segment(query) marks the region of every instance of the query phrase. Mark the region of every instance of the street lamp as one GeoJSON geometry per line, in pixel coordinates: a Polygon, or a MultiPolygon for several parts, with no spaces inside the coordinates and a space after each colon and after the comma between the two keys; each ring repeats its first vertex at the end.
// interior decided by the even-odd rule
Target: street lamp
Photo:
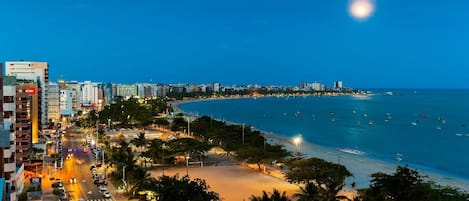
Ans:
{"type": "Polygon", "coordinates": [[[245,125],[243,122],[242,127],[242,144],[246,143],[245,142],[245,134],[244,129],[245,125]]]}
{"type": "Polygon", "coordinates": [[[186,154],[186,175],[189,176],[188,173],[189,157],[190,158],[189,154],[186,154]]]}
{"type": "Polygon", "coordinates": [[[302,142],[302,138],[300,133],[298,136],[297,134],[297,136],[293,138],[293,143],[295,144],[296,148],[297,156],[299,156],[300,150],[300,145],[302,142]]]}
{"type": "Polygon", "coordinates": [[[123,168],[123,173],[122,177],[123,185],[125,186],[126,185],[125,178],[125,171],[126,165],[124,165],[123,168]]]}

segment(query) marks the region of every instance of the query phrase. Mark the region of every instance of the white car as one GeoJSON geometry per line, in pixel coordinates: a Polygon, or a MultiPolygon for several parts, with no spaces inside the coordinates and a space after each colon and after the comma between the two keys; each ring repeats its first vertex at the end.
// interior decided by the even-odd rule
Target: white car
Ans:
{"type": "Polygon", "coordinates": [[[100,191],[107,191],[107,187],[104,185],[100,185],[99,188],[100,191]]]}
{"type": "Polygon", "coordinates": [[[103,191],[104,198],[111,198],[111,194],[107,191],[105,191],[104,193],[103,191]]]}

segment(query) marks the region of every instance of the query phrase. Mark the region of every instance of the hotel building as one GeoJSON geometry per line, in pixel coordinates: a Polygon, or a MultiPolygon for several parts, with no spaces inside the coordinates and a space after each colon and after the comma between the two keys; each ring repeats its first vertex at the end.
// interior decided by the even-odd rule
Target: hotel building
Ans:
{"type": "Polygon", "coordinates": [[[48,119],[47,114],[48,116],[48,101],[47,94],[48,96],[49,73],[49,67],[47,62],[41,62],[19,61],[12,61],[10,62],[5,62],[6,66],[5,67],[5,75],[10,76],[15,76],[19,79],[26,80],[31,80],[35,81],[39,80],[38,87],[41,88],[39,96],[41,100],[41,114],[40,123],[43,128],[47,127],[48,119]]]}

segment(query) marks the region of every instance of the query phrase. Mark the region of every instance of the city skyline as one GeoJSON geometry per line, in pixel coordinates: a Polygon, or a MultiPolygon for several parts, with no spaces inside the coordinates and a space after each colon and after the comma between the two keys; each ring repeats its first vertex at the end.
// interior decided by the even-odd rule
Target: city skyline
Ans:
{"type": "Polygon", "coordinates": [[[0,61],[46,61],[51,65],[50,80],[55,81],[62,76],[67,80],[88,80],[117,83],[210,83],[217,81],[227,85],[237,84],[286,85],[296,86],[301,82],[317,81],[328,84],[336,80],[341,80],[354,88],[469,88],[469,83],[464,81],[469,59],[462,56],[469,46],[467,38],[468,28],[461,26],[468,15],[462,11],[466,2],[416,1],[410,2],[398,1],[388,2],[374,1],[374,12],[366,20],[357,20],[347,11],[351,1],[290,2],[274,1],[229,1],[225,2],[211,1],[199,4],[188,1],[180,2],[142,2],[138,4],[127,2],[118,3],[83,1],[47,2],[12,2],[2,5],[6,10],[0,15],[7,30],[0,34],[4,50],[0,56],[0,61]],[[49,12],[42,12],[46,7],[49,12]]]}

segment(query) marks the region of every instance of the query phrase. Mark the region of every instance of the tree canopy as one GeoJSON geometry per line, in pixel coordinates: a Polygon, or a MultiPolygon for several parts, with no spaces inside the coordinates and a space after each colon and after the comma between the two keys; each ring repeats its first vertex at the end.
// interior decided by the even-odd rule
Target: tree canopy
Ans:
{"type": "Polygon", "coordinates": [[[344,187],[345,183],[345,178],[353,175],[347,170],[345,166],[339,164],[335,164],[318,158],[310,158],[308,159],[294,160],[289,166],[290,170],[289,170],[286,175],[288,181],[294,183],[302,183],[312,185],[317,189],[318,193],[318,197],[325,201],[335,201],[342,198],[337,196],[338,192],[344,187]]]}

